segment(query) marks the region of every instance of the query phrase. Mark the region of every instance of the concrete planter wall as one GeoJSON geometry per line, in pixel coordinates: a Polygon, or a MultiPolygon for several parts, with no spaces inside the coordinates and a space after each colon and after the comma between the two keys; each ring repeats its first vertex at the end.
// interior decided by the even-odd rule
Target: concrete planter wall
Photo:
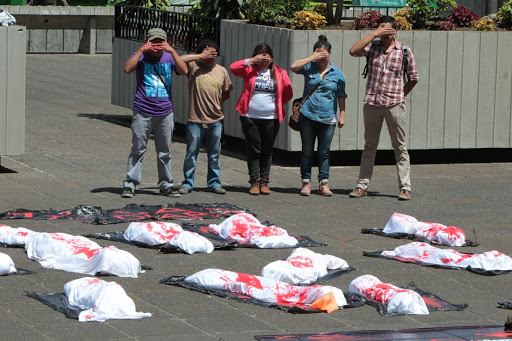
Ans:
{"type": "Polygon", "coordinates": [[[25,88],[26,60],[25,51],[26,31],[25,27],[19,26],[0,27],[0,46],[9,48],[0,48],[0,85],[0,156],[23,154],[25,149],[25,88]]]}
{"type": "MultiPolygon", "coordinates": [[[[511,96],[512,92],[512,61],[509,56],[512,52],[512,32],[451,32],[413,31],[409,32],[399,32],[398,39],[412,48],[418,64],[420,81],[407,99],[408,122],[407,131],[409,149],[494,148],[510,148],[512,144],[511,96]]],[[[361,75],[366,59],[351,57],[348,52],[350,47],[369,31],[297,31],[249,24],[238,21],[221,21],[221,52],[223,60],[218,62],[227,68],[234,61],[251,56],[254,46],[261,42],[266,42],[273,48],[276,64],[288,70],[293,61],[309,56],[312,52],[312,47],[320,34],[325,34],[333,45],[331,60],[335,66],[341,67],[347,77],[347,122],[345,128],[336,131],[331,150],[362,150],[364,143],[363,135],[362,102],[365,90],[365,81],[361,75]]],[[[123,63],[141,43],[114,39],[112,103],[130,107],[134,89],[133,80],[122,74],[123,63]]],[[[238,116],[234,109],[242,88],[242,80],[233,76],[234,91],[225,105],[225,131],[228,135],[243,138],[238,116]]],[[[188,103],[186,77],[176,77],[173,84],[173,94],[178,122],[185,123],[188,103]]],[[[299,133],[292,131],[283,123],[276,142],[277,148],[289,151],[299,151],[301,147],[299,133]]],[[[294,91],[294,97],[301,97],[304,77],[289,72],[294,91]]],[[[390,141],[385,127],[381,136],[381,148],[391,149],[390,141]]],[[[290,113],[290,103],[286,109],[290,113]]]]}
{"type": "Polygon", "coordinates": [[[16,18],[17,24],[25,26],[27,30],[26,51],[36,53],[87,53],[91,54],[98,53],[112,53],[112,40],[114,29],[114,7],[99,7],[89,6],[85,7],[71,6],[1,6],[16,18]]]}

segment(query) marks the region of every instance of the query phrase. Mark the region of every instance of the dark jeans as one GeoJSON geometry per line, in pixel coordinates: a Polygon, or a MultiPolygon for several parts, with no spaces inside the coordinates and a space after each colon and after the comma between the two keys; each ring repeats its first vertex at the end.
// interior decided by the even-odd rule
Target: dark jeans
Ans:
{"type": "Polygon", "coordinates": [[[250,178],[262,178],[269,177],[271,164],[272,164],[272,155],[274,142],[280,127],[278,119],[271,120],[263,119],[253,119],[242,116],[240,117],[242,128],[245,138],[247,149],[247,161],[250,178]]]}
{"type": "Polygon", "coordinates": [[[318,147],[317,151],[318,157],[318,166],[319,170],[318,177],[319,181],[329,178],[330,160],[330,150],[331,144],[335,130],[335,124],[324,124],[310,119],[301,114],[299,121],[299,126],[302,143],[302,149],[300,161],[302,180],[306,179],[311,180],[312,176],[311,173],[313,154],[314,152],[315,140],[318,139],[318,147]]]}

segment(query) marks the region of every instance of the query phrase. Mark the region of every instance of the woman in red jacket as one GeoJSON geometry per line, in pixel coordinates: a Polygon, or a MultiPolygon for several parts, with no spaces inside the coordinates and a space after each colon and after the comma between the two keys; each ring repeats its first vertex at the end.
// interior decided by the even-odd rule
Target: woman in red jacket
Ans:
{"type": "Polygon", "coordinates": [[[230,69],[233,74],[244,79],[244,87],[235,109],[242,115],[240,119],[247,147],[247,161],[250,178],[249,182],[251,186],[249,193],[254,195],[271,193],[268,186],[274,141],[279,130],[279,126],[285,116],[284,105],[293,97],[293,92],[287,72],[273,63],[273,53],[270,47],[264,42],[255,47],[252,57],[232,63],[230,69]]]}

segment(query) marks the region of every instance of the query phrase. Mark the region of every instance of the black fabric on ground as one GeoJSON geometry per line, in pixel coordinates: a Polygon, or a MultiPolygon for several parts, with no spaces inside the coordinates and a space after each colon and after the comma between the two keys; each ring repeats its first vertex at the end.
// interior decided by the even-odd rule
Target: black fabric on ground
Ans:
{"type": "MultiPolygon", "coordinates": [[[[258,300],[246,295],[229,292],[230,291],[209,289],[195,284],[185,282],[186,276],[172,276],[165,278],[161,278],[159,283],[183,287],[191,290],[214,295],[221,297],[233,299],[241,302],[253,304],[271,308],[279,309],[291,313],[298,313],[302,314],[307,313],[320,313],[324,312],[316,309],[313,309],[306,305],[300,304],[302,305],[285,304],[271,303],[258,300]]],[[[353,294],[345,294],[348,305],[343,308],[358,307],[364,305],[364,300],[353,294]]]]}
{"type": "MultiPolygon", "coordinates": [[[[205,237],[218,241],[229,241],[236,242],[231,239],[225,239],[218,235],[214,230],[203,224],[183,223],[182,225],[183,229],[193,232],[197,233],[205,237]]],[[[318,242],[315,241],[308,236],[291,236],[298,240],[298,244],[289,248],[306,247],[320,247],[327,246],[327,244],[318,242]]],[[[258,248],[256,245],[247,243],[240,243],[238,247],[258,248]]],[[[268,222],[263,222],[264,225],[269,225],[268,222]]]]}
{"type": "MultiPolygon", "coordinates": [[[[413,234],[401,233],[384,233],[382,228],[374,228],[370,229],[362,229],[360,233],[367,234],[371,234],[388,237],[396,239],[404,239],[422,242],[428,243],[432,245],[442,245],[438,244],[432,243],[425,238],[420,238],[413,234]]],[[[460,247],[475,247],[481,244],[470,240],[466,240],[466,242],[460,247]]]]}
{"type": "Polygon", "coordinates": [[[286,340],[309,341],[318,340],[329,341],[342,340],[346,341],[379,340],[386,340],[403,341],[407,340],[424,341],[448,341],[459,340],[463,341],[478,340],[508,340],[512,339],[512,332],[505,332],[503,326],[464,326],[460,327],[447,327],[425,328],[398,330],[374,330],[352,331],[345,331],[315,334],[266,335],[253,336],[257,340],[275,341],[286,340]]]}
{"type": "MultiPolygon", "coordinates": [[[[451,266],[435,265],[425,264],[412,259],[408,259],[399,257],[387,257],[382,255],[383,251],[379,251],[371,252],[364,251],[363,254],[364,256],[380,258],[395,260],[406,263],[410,263],[417,264],[423,266],[438,268],[456,270],[466,270],[470,272],[475,273],[480,275],[491,276],[499,275],[511,272],[512,270],[488,270],[477,268],[472,268],[471,266],[463,267],[455,267],[451,266]]],[[[471,254],[470,252],[466,254],[471,254]]]]}
{"type": "Polygon", "coordinates": [[[196,220],[225,218],[238,213],[252,213],[249,211],[228,203],[220,203],[206,204],[202,203],[188,204],[179,203],[164,205],[138,205],[133,203],[119,209],[104,210],[100,207],[96,206],[79,205],[67,210],[34,210],[20,209],[0,213],[0,219],[27,219],[50,220],[73,219],[86,220],[91,221],[96,224],[109,224],[147,220],[196,220]]]}
{"type": "Polygon", "coordinates": [[[506,301],[508,302],[498,302],[499,308],[508,309],[512,309],[512,302],[506,301]]]}
{"type": "Polygon", "coordinates": [[[35,299],[66,315],[68,317],[74,319],[78,319],[81,310],[78,308],[70,305],[67,296],[63,293],[54,293],[44,294],[32,292],[26,292],[27,296],[31,297],[35,299]]]}

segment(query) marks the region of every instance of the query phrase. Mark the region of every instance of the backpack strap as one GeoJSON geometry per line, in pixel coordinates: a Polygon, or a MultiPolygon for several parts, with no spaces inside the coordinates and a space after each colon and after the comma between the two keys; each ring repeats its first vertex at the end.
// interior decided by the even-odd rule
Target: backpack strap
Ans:
{"type": "Polygon", "coordinates": [[[373,50],[380,42],[380,40],[375,40],[371,42],[373,43],[372,44],[368,53],[366,56],[366,64],[363,70],[362,76],[363,74],[364,78],[367,78],[368,72],[369,63],[370,59],[370,56],[373,50]]]}
{"type": "Polygon", "coordinates": [[[407,45],[402,44],[402,53],[403,51],[402,66],[403,70],[404,84],[407,84],[408,80],[408,77],[407,72],[409,60],[408,59],[408,53],[409,49],[407,45]]]}

